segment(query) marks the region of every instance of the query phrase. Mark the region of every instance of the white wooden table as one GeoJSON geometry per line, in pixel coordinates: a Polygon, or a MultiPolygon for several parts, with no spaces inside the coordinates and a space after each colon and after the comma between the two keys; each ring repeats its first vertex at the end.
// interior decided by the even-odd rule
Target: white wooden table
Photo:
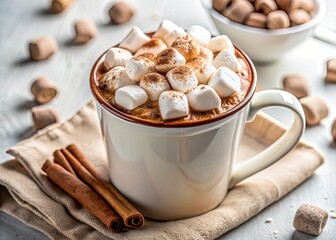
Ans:
{"type": "MultiPolygon", "coordinates": [[[[162,19],[167,18],[187,29],[192,24],[204,25],[216,35],[217,31],[199,1],[191,0],[168,0],[164,1],[152,0],[132,0],[136,7],[137,13],[131,22],[121,26],[113,26],[108,24],[107,9],[111,1],[77,0],[75,4],[66,12],[60,15],[48,14],[49,0],[0,0],[0,7],[0,157],[0,163],[11,158],[5,152],[8,147],[33,134],[30,109],[34,104],[29,89],[31,82],[36,76],[44,75],[56,82],[60,86],[61,94],[50,105],[60,110],[63,119],[69,117],[91,98],[88,81],[90,68],[101,52],[120,41],[133,25],[137,25],[145,31],[155,30],[162,19]],[[27,41],[43,34],[52,34],[60,44],[60,51],[49,60],[37,63],[28,61],[27,41]],[[92,18],[97,24],[99,31],[99,36],[92,42],[86,46],[72,46],[67,44],[73,35],[72,22],[80,18],[92,18]]],[[[319,169],[315,175],[283,199],[269,207],[257,216],[225,235],[220,239],[312,239],[314,237],[295,232],[292,226],[292,220],[296,209],[304,202],[313,203],[329,211],[336,206],[336,145],[331,143],[330,124],[332,120],[336,115],[336,85],[325,86],[323,79],[325,72],[325,60],[332,56],[336,57],[336,47],[311,38],[279,61],[269,65],[257,66],[259,84],[262,89],[277,88],[281,87],[281,76],[287,73],[303,73],[309,78],[312,94],[319,95],[327,99],[331,115],[315,128],[307,129],[303,138],[319,147],[326,157],[326,164],[319,169]],[[265,220],[269,217],[273,218],[273,222],[265,224],[265,220]]],[[[26,226],[19,221],[1,212],[0,217],[0,239],[47,239],[43,234],[26,226]]],[[[328,16],[322,24],[336,30],[333,19],[336,23],[336,1],[328,0],[328,16]]],[[[323,233],[315,239],[336,239],[336,219],[329,218],[327,225],[323,233]]],[[[270,110],[269,113],[288,125],[291,120],[290,114],[285,110],[270,110]]]]}

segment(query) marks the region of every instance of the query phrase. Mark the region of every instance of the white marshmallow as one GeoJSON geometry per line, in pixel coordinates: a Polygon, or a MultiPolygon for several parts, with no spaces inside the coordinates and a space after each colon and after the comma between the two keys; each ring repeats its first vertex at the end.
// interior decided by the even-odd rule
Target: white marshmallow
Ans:
{"type": "Polygon", "coordinates": [[[221,104],[221,100],[217,93],[216,92],[212,87],[205,85],[200,85],[188,93],[186,94],[190,107],[195,110],[198,111],[202,112],[211,110],[219,108],[221,104]]]}
{"type": "Polygon", "coordinates": [[[224,35],[220,35],[212,38],[208,41],[207,48],[209,49],[213,52],[218,52],[223,50],[224,49],[230,49],[233,53],[234,51],[234,47],[231,41],[228,37],[224,35]]]}
{"type": "Polygon", "coordinates": [[[137,82],[139,82],[142,77],[146,74],[148,73],[155,72],[155,66],[154,62],[147,58],[140,56],[136,57],[131,58],[128,62],[127,62],[125,67],[127,75],[133,80],[137,82]]]}
{"type": "Polygon", "coordinates": [[[144,75],[140,81],[140,82],[139,86],[143,88],[147,93],[150,100],[154,101],[158,100],[160,95],[163,91],[170,90],[170,86],[168,81],[166,77],[158,73],[150,73],[145,75],[144,75]]]}
{"type": "Polygon", "coordinates": [[[142,55],[140,54],[151,52],[149,53],[153,53],[155,56],[162,51],[167,48],[167,47],[163,40],[162,40],[158,38],[152,38],[152,39],[144,44],[139,48],[135,54],[135,56],[142,55]]]}
{"type": "Polygon", "coordinates": [[[221,67],[217,69],[217,70],[211,78],[208,83],[208,85],[214,89],[220,97],[228,97],[237,93],[240,91],[240,84],[241,86],[240,78],[236,73],[229,69],[225,67],[221,67]]]}
{"type": "Polygon", "coordinates": [[[132,85],[136,84],[136,82],[129,78],[129,77],[126,72],[124,67],[118,66],[116,67],[115,67],[105,74],[101,80],[100,85],[103,89],[107,89],[112,92],[113,92],[120,88],[128,85],[132,85]]]}
{"type": "Polygon", "coordinates": [[[216,56],[212,63],[216,68],[223,67],[223,66],[228,68],[235,72],[240,72],[242,69],[242,67],[234,53],[230,50],[228,49],[224,49],[216,56]]]}
{"type": "Polygon", "coordinates": [[[210,63],[212,63],[214,56],[213,52],[207,48],[200,46],[200,52],[198,56],[201,57],[202,57],[210,63]]]}
{"type": "Polygon", "coordinates": [[[121,48],[115,47],[111,47],[107,52],[105,56],[104,66],[109,70],[117,66],[120,66],[125,67],[125,65],[129,59],[133,57],[133,55],[127,50],[121,48]]]}
{"type": "Polygon", "coordinates": [[[139,27],[134,26],[131,30],[122,41],[119,45],[120,48],[123,48],[128,50],[133,53],[134,53],[145,43],[151,39],[138,28],[139,27]]]}
{"type": "Polygon", "coordinates": [[[191,67],[198,80],[198,82],[206,85],[212,75],[216,72],[216,68],[202,57],[198,57],[194,59],[188,62],[187,61],[187,65],[191,67]]]}
{"type": "Polygon", "coordinates": [[[159,27],[152,37],[155,38],[159,38],[163,39],[166,35],[178,28],[178,26],[174,23],[169,20],[163,20],[159,27]]]}
{"type": "Polygon", "coordinates": [[[189,113],[189,107],[187,98],[185,94],[181,92],[177,91],[170,90],[168,91],[162,92],[159,98],[159,107],[162,119],[165,120],[169,120],[181,118],[187,116],[189,113]]]}
{"type": "Polygon", "coordinates": [[[211,33],[205,28],[201,26],[197,25],[193,25],[188,29],[187,33],[198,45],[203,46],[205,47],[210,39],[211,39],[211,33]]]}
{"type": "Polygon", "coordinates": [[[180,91],[184,93],[188,92],[194,88],[198,85],[198,81],[191,67],[187,66],[181,66],[179,67],[173,68],[173,69],[168,72],[167,72],[166,76],[171,86],[174,90],[176,90],[180,91]]]}
{"type": "Polygon", "coordinates": [[[159,53],[156,57],[155,60],[156,65],[155,66],[157,71],[162,72],[160,73],[165,73],[174,68],[178,66],[181,66],[185,64],[186,62],[185,58],[174,48],[168,48],[159,53]]]}
{"type": "Polygon", "coordinates": [[[182,37],[186,35],[186,33],[183,28],[179,27],[165,36],[164,36],[163,40],[165,41],[168,47],[170,47],[175,40],[179,37],[182,37]]]}
{"type": "Polygon", "coordinates": [[[148,98],[146,91],[137,85],[129,85],[118,89],[115,93],[115,98],[116,104],[128,110],[132,110],[138,107],[147,102],[148,98]]]}

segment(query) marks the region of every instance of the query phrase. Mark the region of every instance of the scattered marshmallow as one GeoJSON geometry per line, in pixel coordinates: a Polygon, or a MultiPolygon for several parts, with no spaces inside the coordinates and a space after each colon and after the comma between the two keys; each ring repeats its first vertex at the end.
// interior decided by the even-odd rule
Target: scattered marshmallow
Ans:
{"type": "Polygon", "coordinates": [[[221,99],[213,88],[206,85],[200,85],[188,93],[186,94],[190,107],[196,111],[198,111],[202,112],[211,110],[219,108],[221,104],[221,99]]]}
{"type": "Polygon", "coordinates": [[[127,74],[125,68],[120,66],[117,66],[112,69],[106,73],[103,77],[100,82],[100,88],[108,90],[112,92],[113,92],[120,88],[129,85],[133,85],[137,83],[131,79],[127,74]]]}
{"type": "MultiPolygon", "coordinates": [[[[334,142],[336,142],[336,119],[335,119],[332,124],[331,130],[331,134],[334,142]]],[[[333,212],[336,210],[331,211],[333,212]]]]}
{"type": "Polygon", "coordinates": [[[60,121],[59,112],[52,108],[47,108],[35,107],[31,110],[34,127],[35,130],[39,130],[52,124],[56,123],[60,121]]]}
{"type": "Polygon", "coordinates": [[[146,74],[148,73],[155,72],[155,63],[147,58],[143,57],[139,56],[141,57],[134,57],[129,60],[126,64],[125,67],[127,75],[133,80],[139,82],[142,77],[146,74]]]}
{"type": "Polygon", "coordinates": [[[220,97],[228,97],[233,95],[239,92],[240,90],[240,79],[238,75],[234,72],[228,68],[224,67],[221,67],[217,69],[217,70],[213,75],[209,81],[208,84],[210,87],[214,88],[217,93],[220,97]]]}
{"type": "Polygon", "coordinates": [[[305,97],[309,95],[309,84],[308,80],[305,76],[293,74],[294,75],[288,75],[284,77],[283,82],[284,90],[289,92],[291,93],[298,98],[300,98],[305,97]]]}
{"type": "Polygon", "coordinates": [[[189,112],[189,107],[187,98],[185,94],[181,92],[177,91],[169,90],[170,91],[165,91],[160,95],[159,100],[159,107],[162,119],[165,120],[169,120],[176,119],[188,116],[189,112]]]}
{"type": "Polygon", "coordinates": [[[125,67],[126,63],[134,56],[129,51],[121,48],[115,47],[111,47],[107,52],[105,57],[104,64],[105,68],[109,70],[117,66],[120,66],[125,67]]]}
{"type": "Polygon", "coordinates": [[[212,63],[214,56],[213,52],[207,48],[200,46],[200,52],[198,56],[199,57],[201,57],[208,61],[210,63],[212,63]]]}
{"type": "Polygon", "coordinates": [[[228,49],[224,49],[215,57],[212,63],[216,68],[223,67],[223,66],[228,68],[235,72],[240,72],[242,69],[242,67],[234,53],[232,51],[228,49]]]}
{"type": "Polygon", "coordinates": [[[336,83],[336,58],[332,58],[327,61],[327,65],[325,81],[329,83],[336,83]]]}
{"type": "Polygon", "coordinates": [[[169,46],[170,47],[173,42],[179,37],[182,37],[186,35],[186,33],[183,28],[179,27],[178,28],[174,30],[165,36],[164,36],[163,40],[166,42],[167,46],[169,46]]]}
{"type": "Polygon", "coordinates": [[[186,36],[180,37],[179,37],[172,43],[171,47],[175,48],[180,53],[183,55],[186,60],[187,61],[191,60],[195,58],[199,55],[200,51],[200,49],[196,42],[191,39],[187,34],[186,36]]]}
{"type": "Polygon", "coordinates": [[[187,33],[198,45],[206,47],[208,42],[211,38],[211,33],[205,28],[201,26],[197,25],[193,25],[188,29],[187,33]]]}
{"type": "Polygon", "coordinates": [[[218,52],[223,50],[224,49],[228,49],[234,52],[234,47],[230,39],[225,35],[222,35],[211,38],[208,42],[208,43],[206,47],[212,51],[213,52],[218,52]]]}
{"type": "Polygon", "coordinates": [[[133,8],[128,4],[124,2],[118,2],[111,6],[111,7],[108,13],[110,17],[112,23],[117,25],[122,24],[127,22],[131,19],[134,14],[133,8]]]}
{"type": "Polygon", "coordinates": [[[150,40],[150,38],[137,27],[135,25],[122,41],[119,45],[120,48],[123,48],[128,50],[133,53],[135,53],[142,45],[150,40]]]}
{"type": "Polygon", "coordinates": [[[187,61],[187,65],[191,67],[193,70],[197,78],[199,83],[206,84],[208,84],[207,83],[212,75],[216,72],[216,68],[202,57],[198,57],[194,59],[188,62],[187,61]]]}
{"type": "Polygon", "coordinates": [[[128,110],[132,110],[142,105],[147,102],[148,98],[146,91],[139,86],[137,85],[129,85],[118,89],[115,93],[115,98],[116,104],[128,110]]]}
{"type": "Polygon", "coordinates": [[[155,38],[159,38],[163,39],[165,36],[178,28],[178,26],[174,23],[169,20],[163,20],[159,27],[152,37],[155,38]]]}
{"type": "Polygon", "coordinates": [[[158,73],[150,73],[145,75],[141,78],[139,86],[143,88],[147,93],[150,100],[155,101],[159,99],[160,94],[164,91],[170,90],[170,86],[168,81],[166,77],[158,73]]]}
{"type": "Polygon", "coordinates": [[[32,60],[43,60],[48,58],[54,54],[58,49],[59,48],[57,43],[55,39],[51,36],[43,36],[33,40],[29,43],[29,50],[30,56],[32,60]]]}
{"type": "Polygon", "coordinates": [[[158,38],[152,38],[152,39],[141,46],[135,54],[135,56],[137,56],[147,52],[150,52],[154,54],[155,56],[162,51],[167,48],[167,47],[163,40],[162,40],[158,38]]]}
{"type": "Polygon", "coordinates": [[[322,98],[318,96],[308,96],[300,99],[300,104],[301,102],[305,115],[306,119],[306,123],[308,126],[312,126],[316,125],[320,123],[322,119],[326,118],[329,114],[328,106],[327,105],[323,98],[322,98]]]}
{"type": "Polygon", "coordinates": [[[75,22],[74,27],[76,35],[74,39],[74,42],[78,44],[83,44],[88,42],[95,37],[97,33],[97,29],[95,24],[92,20],[88,19],[83,19],[75,22]]]}
{"type": "Polygon", "coordinates": [[[155,60],[156,65],[155,66],[157,71],[162,72],[160,73],[165,73],[174,68],[180,66],[184,65],[186,62],[185,58],[174,48],[168,48],[159,53],[156,57],[155,60]]]}
{"type": "Polygon", "coordinates": [[[173,69],[168,72],[167,72],[166,76],[171,86],[174,90],[177,90],[182,92],[185,93],[190,91],[198,85],[198,81],[191,67],[187,66],[182,66],[174,68],[173,69]]]}

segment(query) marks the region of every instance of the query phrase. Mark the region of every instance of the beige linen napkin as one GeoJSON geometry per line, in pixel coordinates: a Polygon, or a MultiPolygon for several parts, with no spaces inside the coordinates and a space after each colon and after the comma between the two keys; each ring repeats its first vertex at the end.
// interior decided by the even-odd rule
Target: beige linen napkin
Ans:
{"type": "MultiPolygon", "coordinates": [[[[285,195],[313,174],[316,169],[323,163],[323,156],[316,150],[307,144],[300,142],[293,151],[274,165],[235,186],[228,194],[224,201],[215,209],[197,217],[177,221],[161,222],[147,220],[142,228],[134,230],[129,230],[119,233],[114,233],[109,230],[93,216],[84,209],[73,199],[48,180],[41,170],[41,166],[46,158],[50,157],[54,150],[72,143],[76,143],[96,166],[103,176],[107,176],[107,163],[94,103],[90,102],[72,118],[64,123],[51,126],[41,131],[34,136],[10,148],[8,152],[17,159],[8,161],[0,165],[0,194],[0,210],[4,211],[46,234],[53,239],[205,239],[213,239],[240,225],[285,195]]],[[[238,160],[245,159],[265,148],[277,139],[284,132],[284,128],[266,115],[258,115],[253,123],[247,125],[239,151],[238,160]]]]}

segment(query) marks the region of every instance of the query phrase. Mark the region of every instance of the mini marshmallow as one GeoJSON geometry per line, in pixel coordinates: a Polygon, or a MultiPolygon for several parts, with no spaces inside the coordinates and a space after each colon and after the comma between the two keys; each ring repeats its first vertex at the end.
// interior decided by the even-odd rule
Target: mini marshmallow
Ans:
{"type": "Polygon", "coordinates": [[[162,40],[158,38],[152,38],[152,39],[141,46],[135,54],[135,56],[137,56],[147,52],[150,52],[154,54],[155,56],[162,51],[167,48],[167,47],[163,40],[162,40]]]}
{"type": "Polygon", "coordinates": [[[169,81],[170,84],[173,89],[176,90],[180,91],[184,93],[188,92],[194,88],[198,85],[198,81],[191,67],[187,66],[182,66],[174,68],[173,69],[168,72],[167,72],[166,76],[169,81]]]}
{"type": "Polygon", "coordinates": [[[240,72],[242,69],[242,67],[239,62],[237,58],[234,53],[230,50],[228,49],[224,49],[216,56],[212,63],[216,68],[223,67],[223,66],[228,68],[235,72],[240,72]]]}
{"type": "Polygon", "coordinates": [[[216,68],[202,57],[198,57],[194,59],[188,62],[187,61],[187,65],[191,67],[193,70],[197,78],[199,83],[206,84],[208,84],[207,83],[212,75],[216,72],[216,68]]]}
{"type": "Polygon", "coordinates": [[[133,80],[139,82],[142,77],[146,74],[148,73],[155,72],[155,66],[154,62],[145,57],[137,56],[139,57],[134,57],[132,58],[127,62],[125,67],[127,75],[133,80]]]}
{"type": "Polygon", "coordinates": [[[159,38],[163,39],[165,36],[178,28],[178,26],[174,23],[169,20],[163,20],[159,27],[152,37],[155,38],[159,38]]]}
{"type": "Polygon", "coordinates": [[[142,105],[147,102],[148,98],[146,91],[139,86],[137,85],[129,85],[118,89],[115,93],[115,98],[116,104],[128,110],[132,110],[142,105]]]}
{"type": "Polygon", "coordinates": [[[173,42],[179,37],[182,37],[186,35],[186,33],[183,28],[179,27],[178,28],[174,30],[165,36],[164,36],[163,40],[165,41],[168,47],[170,47],[173,42]]]}
{"type": "Polygon", "coordinates": [[[185,64],[186,62],[185,58],[174,48],[168,48],[159,53],[156,57],[155,60],[156,65],[155,66],[157,71],[162,72],[160,73],[165,73],[174,68],[175,67],[181,66],[185,64]]]}
{"type": "Polygon", "coordinates": [[[189,107],[187,98],[185,94],[181,92],[177,91],[170,90],[162,93],[161,94],[159,98],[159,107],[162,119],[165,120],[169,120],[176,119],[188,116],[189,112],[189,107]]]}
{"type": "Polygon", "coordinates": [[[187,61],[191,60],[195,58],[199,55],[200,51],[200,49],[196,42],[191,39],[187,34],[186,36],[180,37],[179,37],[172,43],[171,47],[175,48],[181,55],[183,55],[186,60],[187,61]]]}
{"type": "Polygon", "coordinates": [[[217,70],[213,75],[210,80],[209,79],[208,85],[214,89],[220,97],[228,97],[233,95],[239,92],[240,90],[240,78],[236,73],[229,69],[225,67],[221,67],[217,69],[217,70]]]}
{"type": "Polygon", "coordinates": [[[120,66],[125,67],[126,63],[134,56],[129,51],[121,48],[113,47],[107,51],[105,58],[104,65],[107,70],[114,68],[112,67],[120,66]]]}
{"type": "Polygon", "coordinates": [[[213,52],[207,48],[200,46],[200,52],[198,56],[198,57],[202,57],[203,58],[210,63],[212,63],[214,56],[213,52]]]}
{"type": "Polygon", "coordinates": [[[234,52],[234,47],[230,39],[225,35],[222,35],[211,38],[208,42],[208,43],[206,47],[212,51],[213,52],[218,52],[223,50],[224,49],[228,49],[234,52]]]}
{"type": "Polygon", "coordinates": [[[190,107],[196,111],[198,111],[202,112],[211,110],[219,108],[221,104],[221,100],[220,98],[216,92],[212,87],[205,85],[200,85],[188,93],[186,94],[190,107]]]}
{"type": "Polygon", "coordinates": [[[143,88],[147,93],[150,100],[154,101],[158,100],[160,95],[163,91],[170,90],[170,86],[168,81],[166,77],[158,73],[150,73],[145,75],[141,78],[139,86],[143,88]]]}
{"type": "Polygon", "coordinates": [[[154,62],[155,62],[155,59],[156,55],[154,53],[150,52],[147,52],[143,53],[137,56],[140,57],[140,56],[143,57],[148,58],[150,60],[154,62]]]}
{"type": "Polygon", "coordinates": [[[194,40],[198,45],[203,46],[205,47],[210,39],[211,39],[211,33],[205,28],[201,26],[197,25],[193,25],[188,29],[187,33],[190,37],[190,38],[194,40]]]}
{"type": "Polygon", "coordinates": [[[103,89],[107,89],[112,92],[113,92],[120,88],[128,85],[132,85],[136,84],[136,82],[129,78],[124,67],[118,66],[112,69],[104,75],[100,82],[100,87],[103,89]]]}
{"type": "Polygon", "coordinates": [[[151,39],[138,28],[139,27],[134,26],[131,30],[122,41],[119,45],[120,48],[123,48],[128,50],[133,53],[134,53],[145,43],[151,39]]]}

